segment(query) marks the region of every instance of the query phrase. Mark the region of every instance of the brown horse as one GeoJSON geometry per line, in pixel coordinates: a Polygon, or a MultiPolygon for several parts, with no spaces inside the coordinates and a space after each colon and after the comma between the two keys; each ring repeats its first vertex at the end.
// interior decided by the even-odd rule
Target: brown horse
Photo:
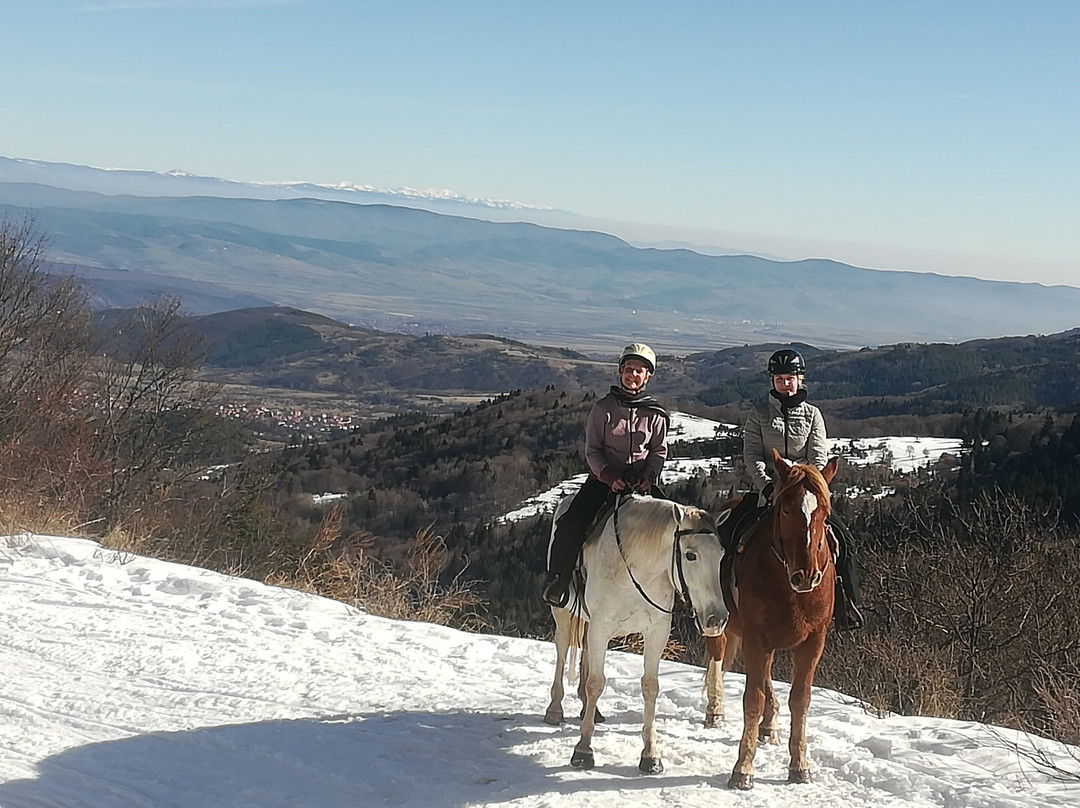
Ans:
{"type": "Polygon", "coordinates": [[[790,650],[793,664],[789,703],[791,716],[789,782],[809,782],[810,768],[806,753],[805,726],[815,671],[823,650],[833,610],[835,570],[825,521],[830,512],[829,484],[835,475],[839,458],[832,458],[820,472],[814,465],[788,463],[774,450],[775,490],[771,512],[754,527],[733,562],[734,580],[727,630],[733,637],[707,637],[709,705],[706,724],[715,722],[723,692],[722,679],[740,644],[747,679],[743,698],[744,722],[738,760],[728,781],[729,787],[747,790],[753,787],[753,760],[759,739],[776,741],[778,704],[772,686],[771,671],[775,650],[790,650]]]}

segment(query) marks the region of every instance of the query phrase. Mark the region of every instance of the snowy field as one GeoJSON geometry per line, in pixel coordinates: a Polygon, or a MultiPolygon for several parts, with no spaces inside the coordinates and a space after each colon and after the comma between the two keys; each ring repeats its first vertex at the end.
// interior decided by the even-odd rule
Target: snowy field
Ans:
{"type": "Polygon", "coordinates": [[[170,563],[103,550],[90,540],[26,535],[0,541],[0,637],[4,673],[0,690],[0,803],[3,808],[370,808],[465,808],[477,806],[616,808],[836,808],[1076,808],[1080,803],[1080,781],[1058,782],[1011,749],[1032,743],[1075,771],[1080,750],[966,722],[869,715],[850,699],[826,690],[815,691],[809,722],[810,755],[817,779],[810,785],[786,784],[786,747],[760,748],[756,788],[747,794],[724,787],[736,756],[741,676],[730,676],[725,727],[704,730],[701,669],[664,662],[658,704],[658,731],[667,772],[654,776],[640,775],[640,657],[616,652],[609,659],[610,682],[600,705],[609,718],[594,739],[598,768],[585,772],[568,766],[577,725],[543,725],[555,649],[547,642],[468,634],[428,624],[374,618],[331,600],[170,563]]]}

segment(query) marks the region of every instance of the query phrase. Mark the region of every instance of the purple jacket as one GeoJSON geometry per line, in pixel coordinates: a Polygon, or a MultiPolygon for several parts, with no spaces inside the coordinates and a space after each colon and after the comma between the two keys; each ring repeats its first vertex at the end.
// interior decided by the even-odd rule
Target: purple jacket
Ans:
{"type": "Polygon", "coordinates": [[[594,404],[589,414],[586,431],[586,457],[591,473],[609,486],[620,477],[631,476],[656,483],[667,455],[667,419],[654,409],[626,406],[609,393],[594,404]]]}

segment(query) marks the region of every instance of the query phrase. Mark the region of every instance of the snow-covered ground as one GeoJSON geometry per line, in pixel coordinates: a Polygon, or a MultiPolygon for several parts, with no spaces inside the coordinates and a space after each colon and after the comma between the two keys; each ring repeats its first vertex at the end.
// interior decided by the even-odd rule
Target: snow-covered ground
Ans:
{"type": "MultiPolygon", "coordinates": [[[[880,437],[876,438],[830,438],[830,455],[841,454],[847,462],[857,465],[888,463],[895,472],[909,473],[936,462],[945,454],[959,455],[962,443],[958,438],[880,437]]],[[[718,422],[683,413],[671,413],[669,441],[697,442],[722,437],[736,436],[742,432],[740,426],[718,422]]],[[[543,513],[551,513],[563,496],[577,489],[587,475],[578,475],[525,501],[512,511],[495,520],[500,523],[514,522],[543,513]]],[[[669,458],[662,473],[661,482],[669,485],[699,474],[708,474],[714,471],[734,472],[735,464],[730,456],[687,459],[669,458]]]]}
{"type": "Polygon", "coordinates": [[[817,689],[809,718],[809,746],[817,781],[808,785],[786,784],[787,746],[760,748],[756,788],[748,794],[724,788],[738,749],[741,676],[730,676],[725,727],[704,730],[701,669],[664,662],[658,704],[658,732],[667,771],[646,777],[635,769],[641,746],[640,657],[616,652],[609,657],[609,684],[600,706],[609,718],[593,739],[598,768],[582,772],[567,765],[577,736],[576,722],[554,728],[543,724],[555,651],[548,642],[471,634],[432,625],[373,617],[327,599],[171,563],[104,550],[90,540],[26,535],[0,541],[0,805],[4,808],[376,808],[463,808],[483,806],[622,808],[627,805],[660,808],[890,808],[1074,808],[1080,804],[1080,780],[1056,782],[1011,748],[1035,744],[1062,766],[1077,770],[1080,750],[966,722],[870,715],[844,695],[817,689]]]}
{"type": "Polygon", "coordinates": [[[881,437],[877,438],[840,438],[830,439],[830,454],[842,454],[848,462],[857,465],[869,465],[883,463],[888,460],[893,471],[909,473],[935,463],[947,454],[958,457],[962,450],[962,440],[957,438],[913,437],[881,437]]]}

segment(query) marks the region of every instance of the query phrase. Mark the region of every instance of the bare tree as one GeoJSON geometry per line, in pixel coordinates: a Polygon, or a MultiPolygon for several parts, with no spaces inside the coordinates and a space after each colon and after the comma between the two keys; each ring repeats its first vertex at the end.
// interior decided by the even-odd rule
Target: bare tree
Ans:
{"type": "Polygon", "coordinates": [[[17,222],[0,219],[0,484],[8,491],[14,483],[27,497],[38,488],[65,489],[82,487],[85,483],[83,463],[85,455],[86,422],[78,416],[88,358],[86,351],[89,315],[84,291],[73,277],[51,277],[42,267],[45,239],[36,233],[30,218],[17,222]]]}
{"type": "Polygon", "coordinates": [[[99,461],[109,467],[110,485],[105,504],[110,511],[124,499],[146,497],[156,486],[176,479],[212,420],[209,410],[218,390],[196,382],[203,356],[203,335],[191,329],[177,298],[164,297],[131,312],[116,328],[99,334],[91,381],[95,402],[94,422],[100,439],[96,446],[99,461]]]}

